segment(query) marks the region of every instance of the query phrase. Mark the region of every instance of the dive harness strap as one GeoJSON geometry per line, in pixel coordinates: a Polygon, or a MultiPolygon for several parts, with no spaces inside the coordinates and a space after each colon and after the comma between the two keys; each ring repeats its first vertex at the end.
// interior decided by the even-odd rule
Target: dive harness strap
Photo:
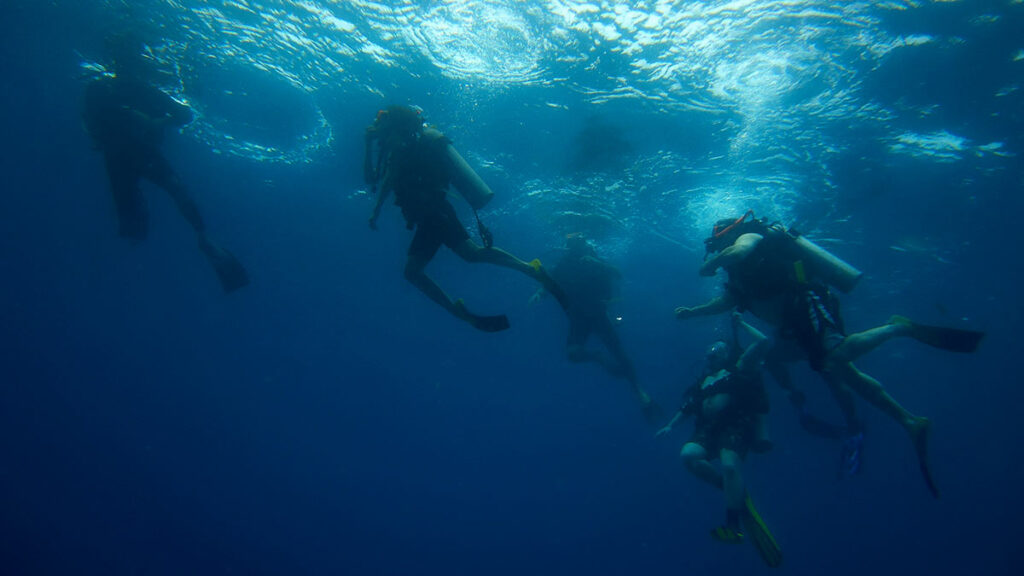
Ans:
{"type": "Polygon", "coordinates": [[[479,216],[477,209],[473,207],[473,212],[477,223],[479,236],[484,247],[488,249],[492,248],[494,243],[493,239],[493,235],[489,228],[483,223],[479,216]]]}

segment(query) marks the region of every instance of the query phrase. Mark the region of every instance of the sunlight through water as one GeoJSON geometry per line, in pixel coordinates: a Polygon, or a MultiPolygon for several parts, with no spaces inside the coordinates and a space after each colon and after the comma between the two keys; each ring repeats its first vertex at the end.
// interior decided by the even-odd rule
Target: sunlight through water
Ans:
{"type": "MultiPolygon", "coordinates": [[[[563,113],[565,118],[627,109],[638,115],[665,115],[705,127],[722,144],[700,156],[667,149],[641,152],[618,173],[550,177],[510,169],[501,158],[476,157],[492,168],[485,178],[509,178],[511,187],[524,190],[506,211],[543,206],[600,219],[608,195],[593,190],[614,190],[619,205],[613,228],[624,232],[641,225],[668,238],[692,238],[721,213],[735,213],[749,206],[784,220],[813,191],[813,200],[827,206],[833,192],[828,165],[846,146],[834,135],[857,125],[883,130],[893,113],[862,97],[862,77],[892,51],[931,41],[927,36],[891,36],[881,25],[885,14],[917,8],[922,1],[719,0],[715,1],[444,0],[388,3],[366,0],[147,0],[145,18],[152,29],[154,52],[179,79],[174,91],[197,108],[199,119],[189,131],[215,150],[258,160],[298,163],[315,161],[332,146],[333,128],[321,109],[323,93],[342,100],[355,96],[382,100],[407,78],[421,79],[441,89],[447,85],[477,113],[496,95],[518,95],[523,111],[539,108],[563,113]]],[[[885,136],[891,149],[947,161],[959,155],[953,140],[934,135],[921,137],[894,132],[885,136]]],[[[117,13],[125,3],[107,0],[104,8],[117,13]]],[[[447,117],[442,124],[466,123],[466,118],[447,117]]]]}

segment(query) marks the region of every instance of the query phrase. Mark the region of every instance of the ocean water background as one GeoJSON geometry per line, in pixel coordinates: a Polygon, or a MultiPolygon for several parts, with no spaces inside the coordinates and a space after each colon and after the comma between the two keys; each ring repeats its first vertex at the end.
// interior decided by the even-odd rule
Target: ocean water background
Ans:
{"type": "MultiPolygon", "coordinates": [[[[3,3],[0,232],[0,571],[9,574],[735,574],[766,570],[750,546],[723,547],[707,536],[722,515],[721,496],[688,475],[676,456],[691,426],[656,441],[620,380],[563,359],[566,323],[553,301],[528,306],[534,284],[508,270],[465,265],[443,250],[429,270],[447,290],[481,312],[509,314],[511,331],[478,334],[432,305],[400,277],[409,234],[392,206],[374,233],[365,224],[372,203],[361,180],[362,130],[386,103],[415,103],[449,135],[498,195],[482,214],[503,248],[554,263],[565,233],[582,232],[625,274],[622,297],[613,307],[644,386],[670,411],[697,370],[704,345],[724,333],[721,318],[675,322],[671,309],[710,298],[721,282],[697,277],[702,241],[713,220],[747,210],[795,225],[867,273],[843,304],[848,328],[864,330],[899,312],[922,321],[985,329],[989,335],[977,355],[957,357],[907,341],[892,341],[859,363],[910,409],[933,419],[932,462],[943,499],[928,496],[903,431],[862,402],[868,430],[863,474],[837,481],[837,446],[802,433],[784,396],[772,387],[774,452],[746,461],[747,484],[787,555],[784,573],[1012,573],[1024,474],[1017,366],[1022,268],[1017,238],[1024,186],[1024,4],[1018,0],[941,2],[603,1],[329,2],[325,0],[75,2],[10,0],[3,3]],[[166,142],[165,152],[199,202],[211,233],[247,264],[253,284],[226,297],[166,194],[147,188],[153,218],[150,239],[137,246],[119,240],[103,167],[78,119],[81,89],[104,61],[104,35],[128,28],[145,38],[166,90],[196,108],[199,119],[166,142]]],[[[839,419],[830,397],[812,372],[795,373],[816,412],[839,419]]]]}

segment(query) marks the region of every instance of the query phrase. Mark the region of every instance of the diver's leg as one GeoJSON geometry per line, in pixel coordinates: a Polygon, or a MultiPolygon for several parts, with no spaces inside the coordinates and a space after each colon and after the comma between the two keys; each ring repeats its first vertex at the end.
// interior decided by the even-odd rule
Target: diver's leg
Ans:
{"type": "Polygon", "coordinates": [[[738,511],[743,509],[745,505],[745,490],[743,484],[741,472],[741,459],[738,453],[729,449],[721,449],[720,456],[722,467],[722,479],[727,509],[731,511],[738,511]]]}
{"type": "Polygon", "coordinates": [[[596,317],[596,331],[610,355],[613,361],[608,368],[610,373],[626,380],[629,384],[632,391],[639,401],[647,419],[654,420],[660,418],[660,408],[654,404],[648,393],[640,386],[634,366],[619,338],[614,326],[608,317],[606,311],[602,310],[596,317]]]}
{"type": "Polygon", "coordinates": [[[683,447],[680,454],[687,469],[699,479],[719,489],[723,489],[723,480],[722,476],[709,461],[707,452],[704,447],[695,442],[688,442],[683,447]]]}
{"type": "Polygon", "coordinates": [[[197,205],[188,193],[185,187],[176,173],[164,157],[157,152],[152,155],[147,165],[145,176],[168,193],[175,202],[180,213],[198,234],[202,235],[205,230],[204,224],[197,205]]]}
{"type": "Polygon", "coordinates": [[[565,352],[566,356],[569,361],[574,363],[595,362],[599,362],[600,358],[586,349],[585,345],[590,333],[589,323],[586,318],[574,313],[568,314],[569,324],[569,333],[566,341],[565,352]]]}
{"type": "Polygon", "coordinates": [[[916,416],[907,410],[894,399],[876,379],[860,371],[851,363],[846,363],[830,373],[830,383],[833,376],[854,391],[869,403],[901,424],[911,435],[924,418],[916,416]]]}
{"type": "Polygon", "coordinates": [[[404,270],[404,277],[430,299],[455,316],[465,320],[464,310],[458,307],[448,296],[424,271],[426,266],[429,261],[410,251],[404,270]]]}
{"type": "Polygon", "coordinates": [[[931,473],[928,456],[928,445],[931,423],[928,418],[914,415],[899,404],[895,399],[891,397],[880,383],[870,376],[860,371],[851,363],[847,363],[841,375],[848,384],[852,388],[868,402],[894,419],[903,426],[912,441],[918,460],[920,470],[930,492],[937,498],[939,493],[931,473]]]}
{"type": "Polygon", "coordinates": [[[159,152],[155,151],[149,154],[149,160],[146,166],[145,176],[168,193],[175,202],[179,211],[196,233],[199,247],[214,269],[225,292],[233,292],[249,284],[249,277],[245,268],[233,253],[212,241],[206,236],[205,227],[197,206],[168,162],[159,152]]]}
{"type": "Polygon", "coordinates": [[[842,374],[834,372],[827,372],[822,375],[827,384],[843,415],[849,432],[858,431],[862,428],[857,415],[855,398],[846,379],[842,374]]]}
{"type": "Polygon", "coordinates": [[[770,433],[767,414],[759,414],[754,417],[755,429],[754,439],[750,450],[755,453],[759,454],[768,452],[772,450],[774,446],[773,442],[770,438],[770,433]]]}
{"type": "Polygon", "coordinates": [[[909,336],[912,328],[906,324],[887,324],[847,336],[838,347],[831,351],[826,361],[829,363],[842,364],[854,361],[873,350],[882,344],[896,337],[909,336]]]}
{"type": "Polygon", "coordinates": [[[776,342],[769,351],[765,359],[764,368],[772,377],[780,387],[787,392],[791,402],[798,406],[802,404],[804,400],[802,392],[793,383],[787,362],[793,361],[784,352],[784,344],[776,342]]]}
{"type": "Polygon", "coordinates": [[[487,263],[511,269],[527,275],[534,279],[538,278],[536,270],[528,263],[499,248],[485,248],[478,245],[466,237],[466,239],[450,247],[462,259],[471,263],[487,263]]]}
{"type": "Polygon", "coordinates": [[[607,316],[607,312],[603,310],[598,314],[594,314],[596,331],[615,363],[613,370],[614,374],[625,379],[630,382],[634,389],[638,389],[636,375],[633,363],[627,354],[613,325],[607,316]]]}
{"type": "Polygon", "coordinates": [[[148,230],[148,213],[145,200],[139,187],[140,174],[131,157],[111,152],[107,152],[105,156],[105,164],[113,200],[115,204],[119,227],[119,235],[124,238],[140,241],[146,238],[148,230]]]}

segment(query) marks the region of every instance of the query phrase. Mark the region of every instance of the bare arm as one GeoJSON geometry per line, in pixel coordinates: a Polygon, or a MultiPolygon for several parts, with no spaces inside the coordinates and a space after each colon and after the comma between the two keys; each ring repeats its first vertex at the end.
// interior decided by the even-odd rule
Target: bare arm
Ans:
{"type": "Polygon", "coordinates": [[[371,229],[375,230],[377,229],[376,222],[379,217],[382,207],[386,199],[390,196],[391,190],[391,184],[390,179],[386,173],[385,176],[379,188],[375,204],[370,218],[369,219],[369,225],[371,229]]]}
{"type": "Polygon", "coordinates": [[[733,244],[705,262],[701,267],[699,273],[702,276],[712,276],[717,272],[718,268],[729,266],[746,258],[754,249],[763,238],[761,235],[754,233],[748,233],[740,236],[733,244]]]}
{"type": "Polygon", "coordinates": [[[716,297],[704,304],[692,307],[679,307],[675,309],[675,314],[676,318],[681,320],[699,316],[706,316],[715,315],[727,312],[735,307],[735,302],[733,298],[728,292],[716,297]]]}
{"type": "Polygon", "coordinates": [[[659,429],[656,433],[656,437],[659,437],[669,433],[677,422],[684,416],[682,410],[677,410],[675,414],[671,420],[663,427],[659,429]]]}
{"type": "Polygon", "coordinates": [[[751,337],[752,341],[746,348],[740,357],[737,362],[737,370],[742,371],[756,370],[763,362],[769,347],[769,340],[761,331],[744,321],[739,313],[734,313],[733,317],[734,321],[733,327],[734,331],[743,331],[751,337]]]}

